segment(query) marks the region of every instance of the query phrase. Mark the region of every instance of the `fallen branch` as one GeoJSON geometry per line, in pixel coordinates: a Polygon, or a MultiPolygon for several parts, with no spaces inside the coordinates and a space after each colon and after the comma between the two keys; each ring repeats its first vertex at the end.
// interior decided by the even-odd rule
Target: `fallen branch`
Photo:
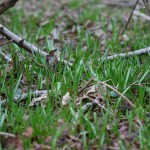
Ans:
{"type": "Polygon", "coordinates": [[[20,0],[4,0],[4,1],[0,3],[0,15],[2,15],[5,11],[14,6],[15,6],[15,4],[20,0]]]}
{"type": "Polygon", "coordinates": [[[28,51],[28,52],[38,54],[45,57],[48,55],[46,52],[40,50],[36,47],[25,40],[21,38],[6,28],[2,25],[0,23],[0,33],[8,39],[8,40],[12,40],[12,42],[16,43],[18,46],[28,51]]]}
{"type": "Polygon", "coordinates": [[[110,56],[109,56],[103,59],[106,60],[113,60],[113,59],[121,57],[122,58],[130,57],[138,55],[142,55],[148,53],[150,53],[150,47],[146,47],[148,48],[145,48],[131,52],[125,53],[117,54],[110,56]]]}

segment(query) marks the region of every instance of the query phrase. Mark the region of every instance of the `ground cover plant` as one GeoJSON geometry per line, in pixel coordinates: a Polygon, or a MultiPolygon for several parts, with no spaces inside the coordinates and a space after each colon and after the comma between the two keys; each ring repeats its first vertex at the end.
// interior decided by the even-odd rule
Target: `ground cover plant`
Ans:
{"type": "Polygon", "coordinates": [[[33,0],[25,2],[19,1],[16,6],[4,13],[0,19],[1,23],[10,30],[17,35],[31,43],[44,52],[44,56],[39,53],[30,53],[14,43],[14,39],[6,39],[4,35],[0,35],[0,51],[9,57],[9,61],[0,57],[0,149],[34,149],[38,150],[53,149],[73,149],[80,150],[88,149],[93,150],[98,149],[150,149],[149,137],[150,127],[150,67],[149,54],[129,57],[125,58],[119,57],[109,60],[110,56],[115,54],[131,52],[142,49],[149,49],[150,42],[149,25],[150,27],[148,16],[144,17],[138,17],[142,14],[136,11],[123,35],[120,34],[124,27],[134,3],[129,2],[119,1],[112,3],[108,1],[92,0],[94,1],[82,0],[84,1],[74,0],[52,1],[46,0],[44,1],[33,0]]]}

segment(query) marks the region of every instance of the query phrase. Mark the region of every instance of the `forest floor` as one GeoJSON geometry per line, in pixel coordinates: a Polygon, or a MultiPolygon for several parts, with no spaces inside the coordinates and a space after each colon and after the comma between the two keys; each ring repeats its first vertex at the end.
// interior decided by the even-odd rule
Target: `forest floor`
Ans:
{"type": "MultiPolygon", "coordinates": [[[[76,0],[52,1],[47,0],[43,1],[33,0],[21,2],[15,7],[11,9],[0,18],[0,22],[12,32],[33,44],[49,54],[46,59],[41,56],[28,53],[23,49],[12,43],[6,45],[0,48],[4,53],[11,56],[13,60],[10,64],[0,58],[0,149],[9,149],[62,150],[74,150],[98,150],[141,149],[150,149],[150,85],[150,55],[135,56],[127,58],[117,58],[113,60],[107,60],[106,57],[114,54],[133,51],[148,47],[150,43],[149,21],[140,17],[133,15],[129,26],[123,35],[120,34],[130,14],[132,7],[120,7],[118,2],[115,6],[105,4],[98,0],[76,0]]],[[[0,35],[0,46],[6,41],[0,35]]]]}

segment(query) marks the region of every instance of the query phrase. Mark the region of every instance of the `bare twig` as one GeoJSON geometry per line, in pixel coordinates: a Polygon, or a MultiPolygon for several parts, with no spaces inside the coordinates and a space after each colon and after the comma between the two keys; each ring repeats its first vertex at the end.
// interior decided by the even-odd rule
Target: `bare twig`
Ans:
{"type": "Polygon", "coordinates": [[[4,0],[4,1],[0,3],[0,15],[2,15],[5,11],[14,6],[15,6],[15,4],[20,0],[4,0]]]}
{"type": "Polygon", "coordinates": [[[0,131],[0,136],[13,137],[17,137],[15,135],[11,133],[1,132],[0,131]]]}
{"type": "Polygon", "coordinates": [[[90,84],[93,80],[93,78],[91,78],[86,84],[86,85],[79,90],[78,93],[79,94],[90,84]]]}
{"type": "Polygon", "coordinates": [[[6,55],[1,51],[1,48],[0,50],[0,54],[5,61],[8,62],[12,62],[12,59],[6,55]]]}
{"type": "Polygon", "coordinates": [[[129,23],[132,17],[134,11],[139,1],[140,0],[137,0],[134,6],[135,7],[133,7],[127,22],[122,32],[120,33],[123,35],[128,26],[129,23]]]}
{"type": "MultiPolygon", "coordinates": [[[[110,85],[104,82],[106,82],[98,81],[100,84],[104,85],[112,90],[117,93],[118,95],[120,95],[127,103],[130,104],[131,107],[135,108],[134,104],[127,98],[116,89],[110,85]]],[[[96,80],[97,81],[97,80],[96,80]]]]}
{"type": "MultiPolygon", "coordinates": [[[[38,62],[32,58],[30,57],[26,58],[31,61],[32,62],[33,62],[39,66],[46,69],[46,66],[43,65],[38,62]]],[[[20,53],[18,52],[20,51],[15,52],[19,54],[18,55],[22,56],[21,57],[25,59],[26,57],[20,53]]]]}
{"type": "Polygon", "coordinates": [[[12,40],[8,40],[10,41],[7,41],[0,45],[0,47],[4,47],[3,46],[8,44],[12,42],[12,40]]]}
{"type": "Polygon", "coordinates": [[[131,52],[125,53],[117,54],[110,56],[106,57],[105,60],[113,60],[113,59],[121,57],[122,58],[130,57],[138,55],[142,55],[148,53],[150,53],[150,47],[146,47],[148,48],[145,48],[131,52]]]}
{"type": "Polygon", "coordinates": [[[40,50],[36,47],[25,40],[21,38],[6,28],[2,25],[0,23],[0,33],[4,36],[9,40],[11,40],[15,43],[20,47],[25,49],[26,50],[31,53],[40,54],[41,56],[45,56],[45,58],[48,54],[45,52],[40,50]]]}

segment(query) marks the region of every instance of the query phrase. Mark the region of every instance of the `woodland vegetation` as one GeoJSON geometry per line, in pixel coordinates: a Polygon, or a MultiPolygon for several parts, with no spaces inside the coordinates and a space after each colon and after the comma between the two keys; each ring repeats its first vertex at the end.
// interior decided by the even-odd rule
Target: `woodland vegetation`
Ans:
{"type": "Polygon", "coordinates": [[[2,0],[0,3],[0,149],[15,149],[22,150],[26,149],[45,150],[73,150],[95,150],[144,149],[142,150],[150,149],[150,139],[149,135],[150,129],[150,63],[150,35],[149,31],[150,23],[150,2],[145,0],[84,0],[46,0],[42,1],[34,0],[2,0]]]}

